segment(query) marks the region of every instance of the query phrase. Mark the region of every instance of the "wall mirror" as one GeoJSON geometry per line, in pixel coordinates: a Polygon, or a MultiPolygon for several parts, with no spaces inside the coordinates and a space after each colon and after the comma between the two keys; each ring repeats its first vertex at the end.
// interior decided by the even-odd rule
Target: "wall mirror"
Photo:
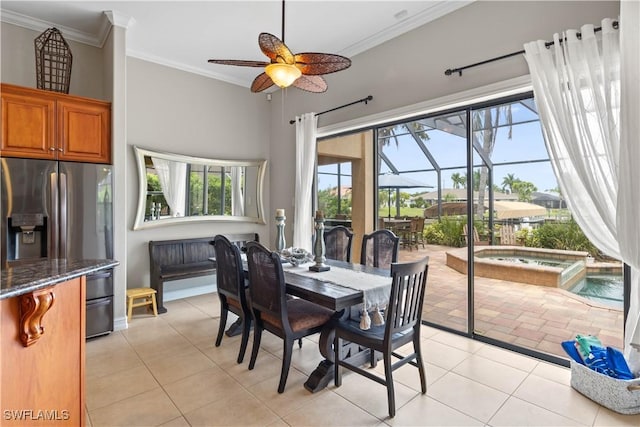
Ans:
{"type": "Polygon", "coordinates": [[[222,160],[194,157],[170,153],[153,151],[134,146],[139,178],[139,190],[138,207],[133,230],[177,223],[204,221],[235,221],[259,223],[265,224],[262,197],[266,160],[222,160]]]}

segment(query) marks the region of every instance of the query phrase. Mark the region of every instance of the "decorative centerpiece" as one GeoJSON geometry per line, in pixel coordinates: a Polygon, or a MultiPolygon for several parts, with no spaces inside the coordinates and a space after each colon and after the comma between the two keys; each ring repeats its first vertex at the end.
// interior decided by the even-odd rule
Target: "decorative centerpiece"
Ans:
{"type": "Polygon", "coordinates": [[[323,263],[326,261],[325,254],[325,247],[323,233],[324,235],[324,219],[323,212],[318,210],[315,217],[315,237],[313,251],[315,264],[309,267],[309,271],[321,272],[330,270],[330,267],[323,263]]]}
{"type": "Polygon", "coordinates": [[[281,253],[286,246],[284,231],[285,223],[286,218],[284,209],[276,209],[275,217],[277,230],[276,237],[275,247],[277,252],[281,253]]]}
{"type": "Polygon", "coordinates": [[[311,253],[302,248],[291,247],[283,249],[280,253],[282,260],[288,262],[294,266],[298,266],[305,263],[312,262],[313,258],[311,253]]]}

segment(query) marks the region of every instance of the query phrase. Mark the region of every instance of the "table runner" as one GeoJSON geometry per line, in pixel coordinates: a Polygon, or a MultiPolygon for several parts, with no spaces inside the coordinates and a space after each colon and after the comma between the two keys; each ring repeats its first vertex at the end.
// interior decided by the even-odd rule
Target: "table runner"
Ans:
{"type": "Polygon", "coordinates": [[[283,265],[284,271],[334,284],[363,292],[363,298],[367,309],[372,309],[376,307],[384,308],[389,302],[392,278],[353,270],[334,266],[328,271],[320,272],[309,271],[308,264],[299,266],[283,265]]]}

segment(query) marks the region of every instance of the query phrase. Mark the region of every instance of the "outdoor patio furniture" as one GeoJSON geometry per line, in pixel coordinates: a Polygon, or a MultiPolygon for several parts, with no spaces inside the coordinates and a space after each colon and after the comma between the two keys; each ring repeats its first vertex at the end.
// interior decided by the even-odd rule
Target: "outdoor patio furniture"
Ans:
{"type": "Polygon", "coordinates": [[[517,244],[517,240],[513,225],[502,225],[500,228],[500,244],[505,245],[512,246],[517,244]]]}

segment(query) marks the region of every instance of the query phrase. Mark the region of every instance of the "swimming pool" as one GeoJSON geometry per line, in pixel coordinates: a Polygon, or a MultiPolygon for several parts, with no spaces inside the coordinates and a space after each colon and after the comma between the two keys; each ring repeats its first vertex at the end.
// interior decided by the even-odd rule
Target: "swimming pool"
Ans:
{"type": "Polygon", "coordinates": [[[572,293],[596,302],[619,309],[623,309],[623,279],[622,275],[610,274],[589,274],[586,278],[576,283],[573,287],[569,289],[572,293]]]}

